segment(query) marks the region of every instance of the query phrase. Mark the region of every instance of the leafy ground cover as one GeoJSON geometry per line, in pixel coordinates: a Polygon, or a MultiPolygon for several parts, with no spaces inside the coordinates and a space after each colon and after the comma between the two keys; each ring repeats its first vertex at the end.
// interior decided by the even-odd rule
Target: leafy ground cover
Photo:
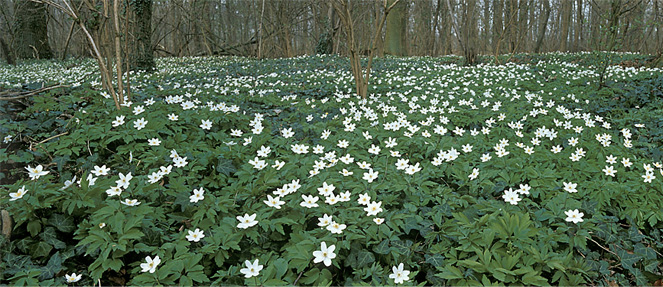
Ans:
{"type": "Polygon", "coordinates": [[[0,283],[15,285],[101,284],[106,285],[207,285],[211,284],[262,285],[471,285],[651,285],[661,283],[663,237],[661,141],[663,137],[663,77],[659,69],[615,65],[627,61],[641,64],[647,57],[633,54],[556,54],[520,55],[502,65],[458,66],[460,58],[377,59],[369,99],[352,96],[352,81],[346,58],[318,56],[258,61],[241,58],[194,58],[160,59],[155,74],[132,74],[133,99],[119,112],[101,90],[93,62],[36,62],[15,67],[1,66],[2,89],[31,89],[56,82],[71,85],[26,100],[1,103],[1,177],[0,205],[14,220],[11,238],[0,237],[0,283]],[[614,61],[605,71],[605,86],[598,88],[599,60],[614,61]]]}

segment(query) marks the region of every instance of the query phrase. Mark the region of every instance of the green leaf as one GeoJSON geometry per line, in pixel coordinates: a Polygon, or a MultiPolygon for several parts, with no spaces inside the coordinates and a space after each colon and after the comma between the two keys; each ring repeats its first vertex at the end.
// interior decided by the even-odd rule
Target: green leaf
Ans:
{"type": "Polygon", "coordinates": [[[373,250],[375,253],[385,255],[390,253],[391,251],[391,249],[389,245],[389,240],[387,239],[385,239],[377,245],[373,247],[373,250]]]}
{"type": "Polygon", "coordinates": [[[34,257],[44,257],[48,256],[48,255],[53,248],[50,244],[43,242],[39,242],[32,248],[31,253],[34,257]]]}
{"type": "Polygon", "coordinates": [[[56,274],[62,270],[62,263],[63,261],[61,256],[59,252],[56,252],[49,260],[46,266],[41,268],[40,280],[44,280],[53,278],[56,274]]]}
{"type": "Polygon", "coordinates": [[[227,159],[222,156],[218,156],[218,163],[216,167],[217,172],[218,172],[227,176],[237,171],[237,170],[233,163],[231,159],[227,159]]]}
{"type": "Polygon", "coordinates": [[[357,263],[355,267],[357,268],[361,268],[375,262],[375,258],[372,252],[366,251],[360,251],[357,255],[357,263]]]}
{"type": "Polygon", "coordinates": [[[537,272],[531,272],[524,275],[521,280],[526,285],[535,285],[537,286],[550,285],[546,279],[538,274],[537,272]]]}
{"type": "Polygon", "coordinates": [[[650,247],[647,247],[642,244],[643,243],[639,243],[634,246],[634,253],[638,254],[642,256],[646,259],[656,259],[657,257],[656,251],[650,247]]]}
{"type": "Polygon", "coordinates": [[[404,242],[400,240],[394,240],[393,242],[392,240],[392,245],[396,251],[400,254],[405,256],[405,257],[409,256],[411,252],[410,248],[413,244],[412,240],[407,240],[404,242]]]}
{"type": "Polygon", "coordinates": [[[462,279],[464,278],[463,274],[460,269],[457,268],[453,266],[447,265],[442,271],[442,273],[435,275],[437,276],[447,280],[458,279],[462,279]]]}
{"type": "Polygon", "coordinates": [[[443,266],[445,257],[443,255],[439,254],[435,254],[429,255],[430,254],[425,254],[425,262],[430,264],[434,266],[435,267],[439,267],[443,266]]]}
{"type": "Polygon", "coordinates": [[[33,237],[37,235],[38,235],[41,230],[41,224],[39,220],[32,220],[34,221],[30,221],[27,226],[27,229],[31,235],[33,237]]]}

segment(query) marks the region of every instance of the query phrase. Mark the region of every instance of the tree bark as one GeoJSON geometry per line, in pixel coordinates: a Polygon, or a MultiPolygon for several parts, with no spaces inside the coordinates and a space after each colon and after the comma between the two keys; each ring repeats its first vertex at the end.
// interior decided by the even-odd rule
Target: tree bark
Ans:
{"type": "Polygon", "coordinates": [[[14,44],[15,57],[23,59],[32,58],[50,59],[53,55],[48,40],[48,20],[46,4],[29,1],[15,1],[16,19],[16,38],[14,44]]]}
{"type": "Polygon", "coordinates": [[[576,16],[575,39],[575,51],[579,51],[583,50],[584,45],[583,42],[584,39],[583,34],[583,24],[584,20],[583,5],[583,1],[581,0],[576,0],[577,9],[576,12],[576,16]]]}
{"type": "Polygon", "coordinates": [[[3,54],[3,56],[8,64],[11,65],[16,65],[16,61],[14,57],[12,52],[9,47],[6,43],[3,37],[0,36],[0,50],[2,50],[3,54]]]}
{"type": "Polygon", "coordinates": [[[539,54],[547,28],[548,22],[550,16],[550,12],[551,12],[549,0],[542,0],[542,10],[543,8],[542,14],[539,19],[539,31],[536,42],[534,52],[539,54]]]}
{"type": "Polygon", "coordinates": [[[496,55],[501,53],[498,43],[501,41],[501,36],[503,33],[503,4],[502,0],[493,0],[493,9],[494,13],[493,20],[493,36],[492,34],[493,41],[493,45],[492,43],[494,49],[493,53],[496,55]]]}
{"type": "MultiPolygon", "coordinates": [[[[388,55],[401,56],[406,56],[407,54],[406,42],[407,14],[407,4],[404,0],[400,0],[394,7],[387,17],[386,22],[386,28],[384,44],[384,53],[388,55]]],[[[396,0],[389,0],[387,3],[388,7],[393,4],[396,0]]]]}
{"type": "Polygon", "coordinates": [[[572,6],[572,2],[568,1],[562,1],[561,8],[561,19],[560,42],[560,51],[565,52],[569,50],[567,46],[568,42],[568,37],[570,25],[572,11],[571,10],[572,6]]]}
{"type": "Polygon", "coordinates": [[[134,10],[136,17],[136,27],[135,32],[136,38],[134,42],[134,53],[131,62],[131,66],[132,70],[141,70],[150,71],[154,70],[156,65],[154,60],[153,51],[151,40],[152,28],[151,29],[152,7],[152,0],[136,0],[134,3],[134,10]]]}

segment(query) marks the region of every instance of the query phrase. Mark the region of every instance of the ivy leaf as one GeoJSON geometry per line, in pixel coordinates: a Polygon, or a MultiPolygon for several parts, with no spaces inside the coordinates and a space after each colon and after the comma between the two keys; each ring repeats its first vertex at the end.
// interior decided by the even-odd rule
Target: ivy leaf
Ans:
{"type": "Polygon", "coordinates": [[[634,246],[634,253],[635,253],[642,256],[646,259],[656,259],[657,255],[654,250],[650,247],[645,247],[643,244],[639,243],[634,246]]]}
{"type": "Polygon", "coordinates": [[[62,263],[63,261],[61,256],[59,252],[56,252],[49,260],[46,266],[42,267],[41,269],[40,280],[45,280],[53,278],[56,274],[62,270],[62,263]]]}
{"type": "Polygon", "coordinates": [[[61,214],[56,213],[51,216],[47,222],[47,224],[56,228],[60,231],[63,232],[68,233],[73,232],[76,228],[76,227],[72,218],[72,217],[61,214]]]}
{"type": "Polygon", "coordinates": [[[404,242],[400,240],[394,240],[396,241],[392,241],[392,245],[396,250],[400,254],[405,256],[405,257],[409,256],[411,252],[410,248],[413,244],[412,240],[407,240],[404,242]]]}
{"type": "Polygon", "coordinates": [[[372,252],[366,251],[360,251],[357,255],[356,264],[356,268],[361,268],[375,262],[375,258],[372,252]]]}
{"type": "Polygon", "coordinates": [[[439,254],[435,254],[429,255],[430,254],[425,254],[425,262],[430,264],[434,266],[435,267],[439,267],[443,266],[445,257],[443,255],[439,254]]]}
{"type": "Polygon", "coordinates": [[[216,167],[217,172],[218,172],[227,176],[237,171],[236,167],[233,165],[232,160],[224,158],[223,156],[219,156],[218,159],[218,163],[216,167]]]}
{"type": "Polygon", "coordinates": [[[392,250],[391,249],[389,245],[389,240],[387,239],[385,239],[377,245],[373,247],[373,251],[376,253],[383,255],[390,254],[388,253],[392,250]]]}

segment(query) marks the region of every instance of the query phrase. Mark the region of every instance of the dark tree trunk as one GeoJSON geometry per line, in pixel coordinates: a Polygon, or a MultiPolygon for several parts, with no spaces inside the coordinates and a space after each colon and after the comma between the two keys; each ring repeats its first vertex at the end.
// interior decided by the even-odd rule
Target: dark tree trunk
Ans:
{"type": "Polygon", "coordinates": [[[3,56],[9,65],[16,65],[16,62],[12,52],[4,40],[4,38],[0,37],[0,50],[2,50],[3,56]]]}
{"type": "MultiPolygon", "coordinates": [[[[393,9],[388,15],[386,21],[386,27],[384,47],[384,53],[388,55],[403,56],[407,54],[406,42],[407,14],[407,4],[405,0],[401,0],[393,9]]],[[[396,0],[389,0],[387,6],[392,5],[396,0]]]]}
{"type": "Polygon", "coordinates": [[[539,31],[536,42],[534,51],[535,53],[539,53],[541,48],[547,27],[550,14],[551,10],[549,0],[543,0],[542,3],[542,10],[543,8],[542,14],[539,19],[540,20],[539,27],[539,31]]]}
{"type": "Polygon", "coordinates": [[[48,59],[53,57],[51,49],[48,40],[47,19],[48,21],[46,5],[29,1],[16,1],[15,6],[17,18],[16,23],[16,36],[14,49],[16,58],[35,58],[48,59]]]}
{"type": "Polygon", "coordinates": [[[136,15],[135,39],[133,53],[131,61],[131,70],[143,70],[150,71],[155,68],[155,64],[151,40],[152,28],[151,30],[152,7],[152,0],[136,0],[133,5],[134,11],[136,15]]]}
{"type": "Polygon", "coordinates": [[[493,0],[493,10],[494,12],[492,29],[493,27],[493,40],[492,45],[494,49],[493,53],[497,54],[501,53],[500,42],[502,41],[503,31],[503,2],[500,0],[493,0]]]}

